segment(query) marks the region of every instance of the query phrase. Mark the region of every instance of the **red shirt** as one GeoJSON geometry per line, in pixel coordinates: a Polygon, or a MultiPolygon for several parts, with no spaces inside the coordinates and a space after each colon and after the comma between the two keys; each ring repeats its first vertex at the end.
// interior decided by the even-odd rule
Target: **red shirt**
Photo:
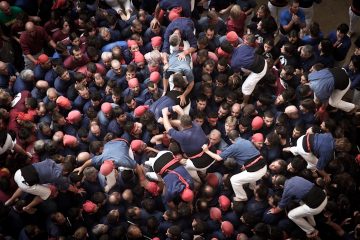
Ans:
{"type": "Polygon", "coordinates": [[[38,26],[34,26],[35,28],[35,34],[36,35],[32,36],[27,32],[25,31],[21,34],[20,39],[20,44],[24,54],[25,55],[29,54],[34,55],[38,53],[42,50],[44,45],[48,43],[51,39],[49,35],[46,32],[43,27],[38,26]]]}

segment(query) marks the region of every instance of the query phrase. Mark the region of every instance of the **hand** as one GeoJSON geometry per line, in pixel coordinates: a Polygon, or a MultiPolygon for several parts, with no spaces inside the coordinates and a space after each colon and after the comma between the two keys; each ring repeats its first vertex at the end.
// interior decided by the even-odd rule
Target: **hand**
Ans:
{"type": "Polygon", "coordinates": [[[31,159],[32,158],[32,154],[30,152],[26,152],[27,157],[31,159]]]}
{"type": "Polygon", "coordinates": [[[72,171],[74,172],[78,172],[78,175],[80,175],[83,170],[82,167],[77,167],[79,168],[76,168],[72,171]]]}
{"type": "Polygon", "coordinates": [[[272,208],[267,212],[270,214],[276,214],[280,212],[278,209],[279,208],[272,208]]]}
{"type": "Polygon", "coordinates": [[[187,159],[181,159],[180,162],[181,163],[179,164],[186,165],[187,161],[187,159]]]}
{"type": "Polygon", "coordinates": [[[16,78],[16,76],[11,76],[9,79],[9,85],[11,82],[11,84],[15,82],[16,78]]]}
{"type": "Polygon", "coordinates": [[[287,148],[283,148],[283,152],[290,152],[290,147],[285,147],[287,148]]]}
{"type": "Polygon", "coordinates": [[[186,102],[185,96],[183,94],[181,95],[176,98],[180,98],[180,106],[185,106],[186,102]]]}
{"type": "Polygon", "coordinates": [[[178,60],[180,61],[184,61],[186,58],[186,54],[184,52],[184,51],[178,54],[178,60]]]}
{"type": "Polygon", "coordinates": [[[296,15],[294,13],[292,16],[292,21],[295,23],[299,23],[300,18],[296,15]]]}
{"type": "Polygon", "coordinates": [[[202,147],[202,148],[205,153],[209,151],[208,145],[206,144],[205,143],[202,147]]]}
{"type": "Polygon", "coordinates": [[[83,188],[79,188],[77,192],[77,194],[82,195],[80,196],[85,196],[83,195],[87,193],[86,192],[83,188]]]}
{"type": "Polygon", "coordinates": [[[41,18],[37,16],[33,16],[31,17],[32,21],[36,22],[40,22],[41,20],[41,18]]]}
{"type": "Polygon", "coordinates": [[[163,116],[165,116],[169,115],[169,112],[167,107],[165,108],[163,108],[162,111],[163,116]]]}
{"type": "Polygon", "coordinates": [[[331,180],[330,174],[325,174],[327,175],[323,176],[323,178],[325,182],[325,183],[329,183],[331,180]]]}
{"type": "Polygon", "coordinates": [[[219,11],[219,15],[220,13],[221,15],[226,13],[226,9],[223,9],[219,11]]]}

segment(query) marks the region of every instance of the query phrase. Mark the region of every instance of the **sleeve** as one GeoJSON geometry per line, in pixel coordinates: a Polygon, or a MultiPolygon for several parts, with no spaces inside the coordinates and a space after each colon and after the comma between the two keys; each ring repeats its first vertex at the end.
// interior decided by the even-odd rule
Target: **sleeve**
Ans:
{"type": "Polygon", "coordinates": [[[235,148],[233,143],[232,145],[231,145],[222,152],[219,156],[224,160],[228,158],[228,157],[232,157],[233,155],[233,151],[234,153],[233,149],[235,148]]]}
{"type": "Polygon", "coordinates": [[[289,201],[290,201],[292,197],[291,192],[291,185],[293,184],[286,182],[284,187],[284,191],[282,195],[282,197],[278,205],[279,208],[284,209],[287,205],[289,201]]]}
{"type": "Polygon", "coordinates": [[[287,12],[285,12],[289,10],[283,10],[285,11],[281,12],[280,17],[280,24],[281,26],[285,26],[288,25],[289,21],[287,12]]]}
{"type": "Polygon", "coordinates": [[[166,29],[165,33],[164,34],[164,39],[162,51],[168,53],[170,53],[169,36],[170,37],[172,30],[172,28],[169,28],[169,25],[166,29]]]}
{"type": "Polygon", "coordinates": [[[92,166],[93,166],[97,169],[99,169],[102,162],[102,155],[97,155],[99,156],[93,156],[91,159],[92,166]]]}
{"type": "Polygon", "coordinates": [[[180,144],[182,141],[183,143],[181,133],[173,128],[171,128],[168,133],[171,138],[172,138],[180,144]]]}
{"type": "Polygon", "coordinates": [[[318,161],[316,166],[318,170],[324,170],[325,168],[332,159],[334,154],[333,149],[328,148],[324,148],[319,152],[319,156],[318,161]]]}
{"type": "Polygon", "coordinates": [[[187,39],[190,45],[190,47],[197,49],[197,41],[195,36],[191,28],[190,28],[186,30],[186,41],[187,39]]]}

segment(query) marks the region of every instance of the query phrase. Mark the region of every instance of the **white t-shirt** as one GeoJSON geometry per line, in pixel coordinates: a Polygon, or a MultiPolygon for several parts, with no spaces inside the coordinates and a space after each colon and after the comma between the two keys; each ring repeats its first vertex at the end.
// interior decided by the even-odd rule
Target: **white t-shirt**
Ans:
{"type": "Polygon", "coordinates": [[[7,137],[4,145],[2,146],[0,146],[0,154],[2,154],[6,152],[8,150],[12,150],[14,147],[16,143],[16,142],[12,140],[11,136],[8,134],[7,133],[7,137]]]}

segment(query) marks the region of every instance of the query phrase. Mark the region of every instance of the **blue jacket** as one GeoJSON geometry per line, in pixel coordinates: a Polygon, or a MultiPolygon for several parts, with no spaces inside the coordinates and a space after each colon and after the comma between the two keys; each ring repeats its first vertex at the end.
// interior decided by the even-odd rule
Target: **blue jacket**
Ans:
{"type": "Polygon", "coordinates": [[[311,89],[313,90],[316,97],[322,102],[326,102],[330,97],[334,89],[334,78],[332,74],[329,70],[329,69],[326,68],[319,71],[314,72],[310,73],[308,77],[310,84],[311,89]]]}

